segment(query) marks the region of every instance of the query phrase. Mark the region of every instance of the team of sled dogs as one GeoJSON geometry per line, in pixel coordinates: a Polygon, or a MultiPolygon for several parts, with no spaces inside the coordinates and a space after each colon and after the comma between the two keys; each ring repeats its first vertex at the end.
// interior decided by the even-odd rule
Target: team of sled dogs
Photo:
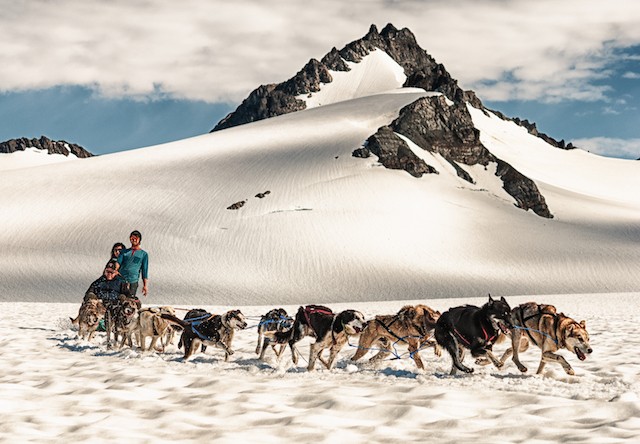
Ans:
{"type": "MultiPolygon", "coordinates": [[[[451,375],[459,371],[471,373],[475,370],[462,363],[468,350],[478,366],[491,364],[501,369],[510,356],[521,372],[528,371],[518,358],[532,343],[541,350],[541,358],[537,371],[541,374],[547,362],[558,362],[567,374],[574,375],[572,367],[557,351],[565,348],[582,361],[592,352],[584,320],[579,322],[557,311],[554,306],[530,302],[511,308],[504,298],[494,299],[490,296],[483,306],[465,305],[451,308],[442,314],[425,305],[405,305],[396,314],[379,315],[367,321],[360,311],[346,310],[336,313],[326,306],[318,305],[300,306],[293,318],[282,308],[274,309],[262,316],[258,325],[258,341],[255,352],[262,361],[270,345],[279,360],[288,345],[294,365],[298,363],[297,343],[307,336],[316,340],[311,344],[307,369],[313,371],[318,360],[328,369],[333,368],[337,355],[351,337],[359,336],[357,351],[350,359],[355,362],[371,351],[376,352],[369,361],[377,362],[389,356],[401,345],[407,348],[418,369],[423,369],[424,365],[419,355],[419,351],[430,346],[439,357],[442,349],[447,350],[452,362],[451,375]],[[506,340],[511,340],[511,345],[499,359],[493,352],[493,345],[506,340]],[[328,349],[328,358],[322,355],[328,349]]],[[[184,361],[208,346],[220,348],[225,351],[225,362],[234,353],[232,346],[235,331],[247,328],[247,320],[240,310],[231,310],[222,314],[213,314],[201,309],[192,309],[180,320],[172,307],[142,308],[133,300],[121,294],[119,299],[106,304],[98,298],[90,298],[84,301],[73,323],[78,326],[78,336],[91,341],[101,319],[106,319],[107,346],[111,347],[111,334],[118,347],[133,346],[132,337],[136,338],[139,348],[144,351],[147,338],[151,338],[150,350],[164,351],[165,345],[171,343],[176,332],[180,332],[179,348],[184,347],[184,361]]]]}

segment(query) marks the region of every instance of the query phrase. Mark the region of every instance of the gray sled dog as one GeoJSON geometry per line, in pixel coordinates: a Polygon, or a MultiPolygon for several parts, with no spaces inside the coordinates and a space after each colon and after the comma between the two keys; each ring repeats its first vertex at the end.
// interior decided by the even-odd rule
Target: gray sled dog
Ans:
{"type": "Polygon", "coordinates": [[[290,331],[293,325],[293,320],[283,308],[274,308],[261,317],[258,329],[258,340],[256,348],[256,354],[258,354],[260,360],[264,360],[265,353],[270,344],[277,358],[279,359],[288,341],[278,341],[275,337],[276,333],[280,333],[280,337],[285,337],[283,334],[290,331]],[[279,349],[276,349],[276,345],[279,345],[279,349]]]}
{"type": "Polygon", "coordinates": [[[527,302],[512,309],[511,318],[514,328],[510,332],[512,347],[506,350],[501,359],[502,364],[512,355],[513,361],[521,372],[526,372],[527,368],[520,362],[519,353],[527,350],[530,341],[543,351],[537,373],[541,374],[547,362],[558,362],[567,374],[574,375],[574,370],[564,357],[554,353],[561,349],[566,349],[575,354],[580,361],[584,361],[588,355],[593,351],[589,343],[589,335],[586,329],[586,324],[584,320],[578,322],[562,313],[558,314],[554,305],[539,304],[532,302],[527,302]]]}
{"type": "Polygon", "coordinates": [[[78,325],[78,337],[84,340],[88,338],[88,342],[92,340],[98,327],[99,321],[105,317],[106,309],[101,300],[94,296],[92,296],[84,300],[79,310],[78,316],[74,319],[70,318],[73,325],[78,325]]]}

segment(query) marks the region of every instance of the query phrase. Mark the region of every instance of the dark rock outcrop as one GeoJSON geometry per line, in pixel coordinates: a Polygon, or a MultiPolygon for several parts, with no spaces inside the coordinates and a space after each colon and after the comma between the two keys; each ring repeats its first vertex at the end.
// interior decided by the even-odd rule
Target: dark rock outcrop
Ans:
{"type": "MultiPolygon", "coordinates": [[[[387,168],[392,169],[400,169],[406,171],[414,177],[420,177],[424,174],[428,174],[433,173],[438,174],[437,170],[418,157],[409,147],[405,141],[393,132],[392,128],[386,127],[381,127],[378,131],[367,140],[365,149],[376,155],[381,163],[387,168]]],[[[354,152],[354,157],[363,157],[361,151],[358,155],[354,152]]]]}
{"type": "Polygon", "coordinates": [[[496,159],[497,164],[496,175],[502,179],[505,191],[515,199],[518,207],[527,210],[531,209],[538,215],[547,218],[554,218],[546,204],[545,198],[541,194],[535,183],[530,179],[520,173],[509,164],[499,159],[496,159]]]}
{"type": "Polygon", "coordinates": [[[511,121],[524,128],[532,135],[540,138],[550,145],[560,149],[569,150],[578,148],[572,142],[567,143],[562,139],[559,141],[548,135],[539,131],[535,123],[525,119],[521,119],[517,117],[511,118],[503,114],[502,112],[494,110],[489,110],[494,114],[506,121],[511,121]]]}
{"type": "Polygon", "coordinates": [[[94,155],[77,144],[69,143],[65,141],[54,141],[42,135],[39,139],[35,138],[31,139],[26,138],[12,139],[0,143],[0,153],[11,153],[19,151],[23,151],[29,148],[34,148],[46,151],[50,154],[61,154],[65,156],[72,154],[79,158],[86,158],[91,157],[94,155]]]}
{"type": "Polygon", "coordinates": [[[225,209],[229,210],[237,210],[241,208],[245,205],[246,201],[247,200],[242,200],[244,201],[235,202],[237,203],[232,204],[225,209]]]}
{"type": "Polygon", "coordinates": [[[320,83],[330,83],[332,78],[326,65],[312,58],[294,77],[283,83],[277,84],[262,85],[251,93],[234,112],[228,115],[218,123],[212,131],[215,131],[235,126],[305,109],[306,105],[304,101],[296,99],[296,96],[320,91],[320,83]]]}
{"type": "Polygon", "coordinates": [[[288,113],[305,109],[305,102],[301,101],[279,89],[278,85],[271,84],[261,86],[250,94],[233,113],[231,113],[221,120],[212,131],[215,131],[240,125],[288,113]]]}
{"type": "Polygon", "coordinates": [[[469,165],[481,164],[486,166],[491,159],[490,152],[480,143],[480,133],[475,127],[465,103],[458,103],[448,104],[444,96],[433,96],[419,99],[401,110],[400,115],[391,125],[393,130],[407,137],[423,149],[441,154],[445,159],[469,165]]]}
{"type": "MultiPolygon", "coordinates": [[[[523,175],[507,163],[497,158],[486,149],[480,140],[480,133],[475,127],[465,102],[450,103],[442,96],[422,98],[403,108],[398,118],[388,127],[381,128],[377,134],[390,134],[403,142],[395,133],[399,133],[408,138],[421,148],[439,154],[451,164],[459,177],[471,183],[475,183],[473,177],[460,165],[482,165],[486,167],[491,163],[497,163],[496,175],[502,179],[504,190],[516,200],[516,205],[526,211],[530,209],[540,216],[549,218],[553,217],[535,182],[523,175]]],[[[382,153],[398,151],[396,141],[390,137],[378,137],[376,150],[382,153]]],[[[372,144],[368,143],[367,148],[379,157],[382,164],[386,166],[387,161],[371,148],[372,144]]],[[[420,177],[408,170],[413,176],[420,177]]],[[[398,166],[387,166],[392,169],[398,166]]]]}

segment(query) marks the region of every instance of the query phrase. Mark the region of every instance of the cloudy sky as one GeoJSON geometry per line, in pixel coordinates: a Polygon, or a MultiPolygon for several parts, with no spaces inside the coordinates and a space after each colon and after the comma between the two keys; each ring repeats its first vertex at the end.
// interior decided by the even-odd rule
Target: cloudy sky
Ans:
{"type": "Polygon", "coordinates": [[[266,83],[279,83],[291,77],[312,57],[319,59],[334,46],[339,48],[365,34],[372,23],[381,29],[388,23],[411,29],[422,47],[446,67],[463,88],[475,90],[488,107],[536,122],[541,131],[598,153],[634,159],[640,157],[640,119],[638,109],[640,90],[640,2],[633,0],[330,0],[315,2],[292,0],[77,0],[0,0],[0,140],[44,135],[77,143],[98,154],[146,146],[206,133],[256,87],[266,83]]]}

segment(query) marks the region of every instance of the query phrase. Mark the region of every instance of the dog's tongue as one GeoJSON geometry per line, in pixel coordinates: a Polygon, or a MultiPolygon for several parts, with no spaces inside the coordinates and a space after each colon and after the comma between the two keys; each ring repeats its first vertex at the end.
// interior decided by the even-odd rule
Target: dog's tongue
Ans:
{"type": "Polygon", "coordinates": [[[579,360],[583,361],[586,359],[586,355],[577,347],[574,347],[574,351],[579,359],[579,360]]]}

